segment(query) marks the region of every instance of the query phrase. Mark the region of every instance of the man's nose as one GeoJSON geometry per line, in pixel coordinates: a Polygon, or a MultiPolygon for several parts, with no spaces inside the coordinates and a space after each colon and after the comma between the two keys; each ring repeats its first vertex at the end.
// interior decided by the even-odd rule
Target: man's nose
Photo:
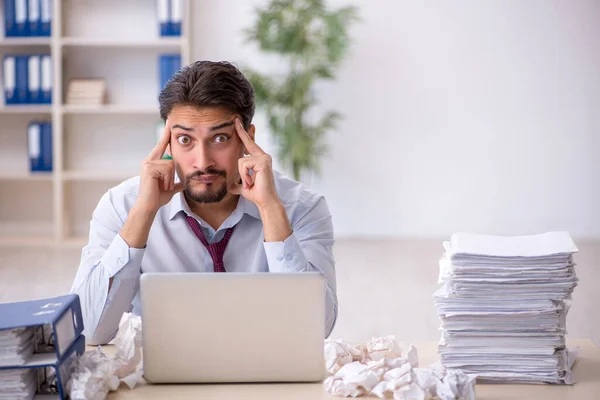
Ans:
{"type": "Polygon", "coordinates": [[[196,145],[193,151],[194,153],[194,168],[201,171],[205,171],[209,168],[214,166],[214,161],[210,150],[205,144],[196,145]]]}

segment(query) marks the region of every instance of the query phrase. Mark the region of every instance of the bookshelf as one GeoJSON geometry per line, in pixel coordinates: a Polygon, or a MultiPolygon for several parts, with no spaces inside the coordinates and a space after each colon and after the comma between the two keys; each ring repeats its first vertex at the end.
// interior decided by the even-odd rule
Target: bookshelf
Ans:
{"type": "Polygon", "coordinates": [[[52,105],[6,105],[3,86],[0,95],[0,246],[31,247],[47,246],[80,248],[86,243],[92,212],[106,190],[139,173],[140,162],[156,143],[156,125],[160,122],[157,97],[159,88],[159,55],[166,53],[180,53],[182,66],[191,63],[190,17],[192,0],[181,0],[183,18],[181,37],[160,37],[157,0],[102,0],[52,0],[51,37],[4,37],[4,0],[0,0],[0,60],[7,54],[52,54],[52,105]],[[32,121],[49,121],[52,125],[52,145],[53,167],[52,172],[30,172],[27,148],[27,126],[32,121]],[[73,78],[101,78],[107,81],[107,101],[101,106],[82,106],[65,104],[68,81],[73,78]]]}

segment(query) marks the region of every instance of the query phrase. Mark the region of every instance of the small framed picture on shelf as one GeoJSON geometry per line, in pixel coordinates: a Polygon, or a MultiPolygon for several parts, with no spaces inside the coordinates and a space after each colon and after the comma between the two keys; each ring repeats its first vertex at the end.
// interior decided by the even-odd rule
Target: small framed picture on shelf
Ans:
{"type": "Polygon", "coordinates": [[[66,104],[73,105],[101,105],[105,104],[106,96],[106,81],[103,79],[71,79],[69,82],[66,100],[66,104]]]}

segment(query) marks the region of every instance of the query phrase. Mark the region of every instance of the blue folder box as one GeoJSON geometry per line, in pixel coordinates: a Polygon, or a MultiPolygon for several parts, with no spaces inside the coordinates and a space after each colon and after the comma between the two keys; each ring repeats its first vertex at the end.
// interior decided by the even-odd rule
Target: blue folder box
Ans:
{"type": "MultiPolygon", "coordinates": [[[[29,350],[18,353],[21,357],[15,358],[5,357],[8,353],[4,350],[4,357],[0,357],[0,373],[31,374],[27,377],[35,376],[37,394],[45,397],[67,399],[66,386],[69,378],[70,366],[75,359],[85,352],[85,337],[82,333],[84,327],[79,296],[75,294],[69,294],[63,296],[27,301],[0,304],[0,332],[6,340],[6,334],[22,335],[15,332],[25,332],[23,344],[30,342],[29,350]]],[[[5,349],[0,347],[0,352],[5,349]]]]}

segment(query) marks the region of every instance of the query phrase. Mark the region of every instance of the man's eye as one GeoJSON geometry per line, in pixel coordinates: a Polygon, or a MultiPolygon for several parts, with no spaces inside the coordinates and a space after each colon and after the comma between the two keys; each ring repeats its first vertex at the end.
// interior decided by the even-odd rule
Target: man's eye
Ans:
{"type": "Polygon", "coordinates": [[[228,140],[228,137],[225,135],[219,135],[215,137],[215,141],[218,143],[223,143],[228,140]]]}
{"type": "Polygon", "coordinates": [[[178,142],[183,145],[189,144],[191,140],[190,139],[188,136],[182,136],[178,137],[178,142]]]}

